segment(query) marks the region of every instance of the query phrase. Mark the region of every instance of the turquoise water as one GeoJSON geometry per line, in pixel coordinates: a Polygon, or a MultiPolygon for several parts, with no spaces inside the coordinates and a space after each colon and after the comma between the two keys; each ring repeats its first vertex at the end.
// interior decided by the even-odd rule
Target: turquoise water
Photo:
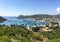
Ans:
{"type": "Polygon", "coordinates": [[[1,22],[0,21],[0,25],[4,25],[3,24],[10,26],[11,25],[15,25],[13,24],[17,25],[30,26],[39,26],[47,24],[47,22],[44,22],[36,21],[33,19],[19,19],[16,17],[3,17],[7,19],[7,21],[1,22]]]}

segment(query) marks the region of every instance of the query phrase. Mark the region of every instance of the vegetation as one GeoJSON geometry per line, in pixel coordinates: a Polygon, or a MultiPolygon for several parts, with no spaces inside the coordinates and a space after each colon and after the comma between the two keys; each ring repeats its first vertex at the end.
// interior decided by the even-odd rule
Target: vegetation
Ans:
{"type": "Polygon", "coordinates": [[[37,19],[48,18],[53,18],[53,16],[52,15],[48,15],[40,14],[36,14],[38,15],[34,15],[28,16],[20,15],[19,18],[33,18],[37,19]]]}
{"type": "MultiPolygon", "coordinates": [[[[15,26],[15,25],[11,25],[11,26],[0,25],[0,42],[40,42],[40,41],[44,41],[46,39],[46,42],[57,42],[57,41],[60,42],[60,28],[54,27],[54,28],[52,28],[54,30],[49,32],[44,32],[44,31],[36,31],[36,28],[33,28],[33,31],[29,31],[26,27],[23,27],[23,26],[15,26]],[[47,39],[46,39],[47,38],[47,39]]],[[[37,30],[39,30],[39,28],[37,30]]]]}
{"type": "Polygon", "coordinates": [[[56,18],[60,19],[60,14],[56,15],[52,15],[42,14],[35,14],[37,15],[32,15],[28,16],[30,15],[24,16],[25,15],[21,15],[17,18],[32,18],[40,20],[44,18],[47,18],[45,19],[49,18],[53,19],[55,16],[55,20],[56,18]]]}
{"type": "Polygon", "coordinates": [[[6,20],[8,20],[0,16],[0,22],[2,22],[6,20]]]}
{"type": "Polygon", "coordinates": [[[13,41],[20,42],[33,42],[34,37],[38,36],[36,35],[31,31],[27,30],[28,29],[21,27],[23,26],[17,26],[11,25],[10,27],[8,26],[3,26],[5,25],[1,26],[0,24],[0,42],[15,42],[13,41]]]}
{"type": "Polygon", "coordinates": [[[55,14],[55,18],[59,18],[60,20],[60,14],[56,15],[55,14]]]}

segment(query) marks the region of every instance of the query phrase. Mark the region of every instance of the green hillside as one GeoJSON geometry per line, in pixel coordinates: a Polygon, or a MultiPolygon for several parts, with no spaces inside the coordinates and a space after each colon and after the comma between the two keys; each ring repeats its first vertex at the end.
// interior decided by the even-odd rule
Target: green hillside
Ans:
{"type": "Polygon", "coordinates": [[[56,18],[60,18],[60,14],[56,15],[52,15],[42,14],[37,14],[35,15],[31,15],[23,16],[25,15],[20,15],[19,18],[41,18],[39,19],[46,18],[51,18],[55,17],[56,18]]]}
{"type": "Polygon", "coordinates": [[[53,18],[53,16],[52,15],[48,15],[40,14],[35,14],[37,15],[33,15],[27,16],[21,15],[18,17],[23,18],[53,18]]]}
{"type": "MultiPolygon", "coordinates": [[[[31,31],[26,28],[27,27],[19,26],[12,25],[10,26],[0,25],[0,42],[43,42],[45,39],[45,42],[60,42],[60,27],[53,27],[49,28],[54,30],[52,31],[51,31],[49,32],[50,31],[44,32],[46,31],[41,31],[41,30],[36,32],[34,31],[35,29],[31,31]]],[[[33,28],[32,27],[32,29],[33,29],[33,28]]]]}

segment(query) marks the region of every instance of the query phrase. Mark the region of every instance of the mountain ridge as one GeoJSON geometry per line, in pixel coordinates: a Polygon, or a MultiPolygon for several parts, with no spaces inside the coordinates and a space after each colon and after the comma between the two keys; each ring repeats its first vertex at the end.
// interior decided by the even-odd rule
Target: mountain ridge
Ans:
{"type": "Polygon", "coordinates": [[[54,15],[42,14],[36,14],[34,15],[25,15],[27,16],[21,15],[17,17],[22,18],[54,18],[52,17],[59,18],[60,20],[60,14],[54,15]]]}

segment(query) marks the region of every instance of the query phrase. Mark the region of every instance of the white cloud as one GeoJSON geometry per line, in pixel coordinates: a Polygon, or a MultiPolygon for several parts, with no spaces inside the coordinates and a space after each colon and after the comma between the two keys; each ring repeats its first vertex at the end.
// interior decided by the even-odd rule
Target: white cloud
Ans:
{"type": "Polygon", "coordinates": [[[57,8],[56,9],[56,10],[59,14],[60,12],[60,7],[59,7],[57,8]]]}

